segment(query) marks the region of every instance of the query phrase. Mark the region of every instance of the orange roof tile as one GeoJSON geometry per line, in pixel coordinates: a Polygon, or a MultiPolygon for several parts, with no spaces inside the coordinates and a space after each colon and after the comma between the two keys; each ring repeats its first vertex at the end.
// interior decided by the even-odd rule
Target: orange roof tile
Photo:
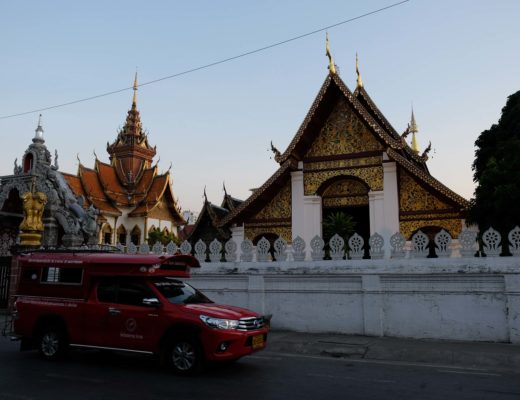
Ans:
{"type": "Polygon", "coordinates": [[[127,190],[121,184],[118,177],[114,167],[108,164],[106,164],[98,160],[96,160],[95,168],[103,191],[106,195],[110,199],[117,204],[128,206],[130,203],[127,190]]]}
{"type": "Polygon", "coordinates": [[[97,208],[105,212],[117,215],[121,215],[121,212],[111,204],[105,193],[98,177],[98,173],[94,170],[85,167],[80,164],[79,170],[79,174],[86,197],[97,208]]]}
{"type": "Polygon", "coordinates": [[[84,208],[88,208],[91,204],[86,194],[82,185],[81,179],[78,176],[66,173],[62,173],[63,176],[65,180],[71,189],[73,193],[76,197],[82,196],[85,200],[84,204],[84,208]]]}

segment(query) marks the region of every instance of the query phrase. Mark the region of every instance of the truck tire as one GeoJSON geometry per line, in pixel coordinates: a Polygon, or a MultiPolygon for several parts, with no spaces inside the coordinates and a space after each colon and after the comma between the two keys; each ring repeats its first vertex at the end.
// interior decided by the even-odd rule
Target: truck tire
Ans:
{"type": "Polygon", "coordinates": [[[37,347],[40,354],[43,358],[50,360],[56,360],[60,358],[64,355],[66,349],[66,345],[65,334],[62,328],[54,325],[46,325],[41,329],[39,334],[37,338],[37,347]]]}
{"type": "Polygon", "coordinates": [[[199,341],[193,338],[183,336],[172,338],[166,348],[165,355],[165,360],[168,366],[173,369],[177,373],[183,375],[191,375],[200,371],[204,360],[202,348],[199,341]]]}

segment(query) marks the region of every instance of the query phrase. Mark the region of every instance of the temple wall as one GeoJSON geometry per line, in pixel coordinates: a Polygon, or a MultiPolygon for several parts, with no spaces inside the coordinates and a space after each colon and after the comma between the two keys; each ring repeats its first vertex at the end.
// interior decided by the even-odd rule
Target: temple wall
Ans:
{"type": "Polygon", "coordinates": [[[201,270],[193,270],[190,283],[202,290],[216,302],[247,307],[264,314],[273,314],[272,328],[306,332],[334,332],[348,334],[437,339],[508,342],[520,343],[520,257],[498,258],[379,260],[350,261],[347,267],[344,261],[300,262],[272,263],[203,263],[201,270]]]}

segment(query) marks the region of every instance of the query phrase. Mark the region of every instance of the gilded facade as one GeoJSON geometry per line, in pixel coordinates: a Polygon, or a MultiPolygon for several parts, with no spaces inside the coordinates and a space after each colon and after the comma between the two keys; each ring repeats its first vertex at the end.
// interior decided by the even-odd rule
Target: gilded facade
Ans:
{"type": "Polygon", "coordinates": [[[400,210],[406,212],[428,211],[430,212],[440,210],[450,210],[454,208],[446,202],[441,200],[438,196],[434,195],[431,191],[427,190],[422,186],[407,172],[402,168],[400,168],[399,179],[399,192],[400,210]]]}
{"type": "Polygon", "coordinates": [[[270,233],[283,238],[287,241],[291,241],[291,217],[292,213],[291,204],[291,183],[289,180],[273,198],[270,202],[269,202],[253,217],[245,224],[245,237],[252,240],[259,236],[270,233]]]}
{"type": "Polygon", "coordinates": [[[383,190],[383,170],[381,166],[383,147],[366,126],[354,112],[345,99],[340,99],[327,119],[305,156],[304,162],[304,189],[305,195],[314,195],[323,184],[330,179],[341,176],[351,176],[361,179],[373,190],[383,190]]]}
{"type": "Polygon", "coordinates": [[[268,234],[273,234],[282,238],[287,242],[291,242],[292,238],[292,234],[291,225],[289,221],[289,224],[285,226],[279,226],[281,225],[273,226],[268,226],[264,227],[253,225],[247,224],[245,230],[245,238],[252,240],[258,237],[268,234]]]}
{"type": "Polygon", "coordinates": [[[289,180],[283,187],[263,209],[255,215],[252,219],[256,221],[264,221],[275,220],[285,218],[291,218],[291,184],[289,180]]]}
{"type": "Polygon", "coordinates": [[[360,181],[353,179],[347,178],[345,179],[341,179],[332,183],[324,189],[321,195],[322,197],[323,207],[342,207],[355,206],[368,205],[368,187],[360,181]]]}
{"type": "Polygon", "coordinates": [[[340,99],[329,116],[324,125],[306,154],[306,158],[321,156],[358,153],[372,151],[383,151],[384,149],[380,142],[378,142],[368,128],[353,111],[345,99],[340,99]]]}
{"type": "Polygon", "coordinates": [[[419,229],[427,227],[437,227],[445,229],[455,238],[460,234],[462,228],[462,224],[459,212],[454,209],[454,205],[450,203],[418,183],[404,168],[400,168],[399,175],[400,232],[407,238],[410,238],[413,233],[419,229]]]}
{"type": "Polygon", "coordinates": [[[399,224],[400,232],[405,238],[410,239],[411,235],[419,229],[423,229],[427,227],[433,227],[445,229],[453,238],[457,238],[462,230],[463,226],[463,221],[459,217],[454,219],[419,219],[411,221],[400,221],[399,224]]]}
{"type": "Polygon", "coordinates": [[[349,176],[358,178],[365,182],[372,191],[383,190],[383,169],[382,164],[378,166],[373,166],[360,168],[330,169],[319,171],[309,171],[304,174],[304,187],[305,195],[313,195],[317,194],[318,190],[324,183],[333,178],[343,176],[349,176]]]}

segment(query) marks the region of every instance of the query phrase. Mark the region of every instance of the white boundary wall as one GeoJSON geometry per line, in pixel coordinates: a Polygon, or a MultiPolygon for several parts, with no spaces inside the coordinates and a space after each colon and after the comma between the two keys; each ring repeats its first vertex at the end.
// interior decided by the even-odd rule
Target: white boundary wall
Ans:
{"type": "Polygon", "coordinates": [[[216,302],[246,307],[264,314],[273,314],[272,328],[304,332],[333,332],[362,335],[520,343],[520,259],[516,257],[495,258],[471,258],[364,260],[262,263],[203,263],[201,269],[193,269],[190,283],[203,291],[216,302]]]}

